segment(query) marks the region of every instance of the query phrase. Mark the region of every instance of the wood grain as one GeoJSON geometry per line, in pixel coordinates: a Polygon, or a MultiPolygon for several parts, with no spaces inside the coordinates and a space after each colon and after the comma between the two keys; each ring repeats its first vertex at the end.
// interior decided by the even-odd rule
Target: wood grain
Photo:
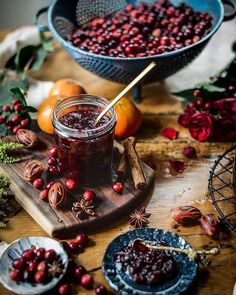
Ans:
{"type": "MultiPolygon", "coordinates": [[[[235,253],[236,243],[236,234],[225,231],[221,233],[219,240],[213,240],[203,235],[199,226],[188,227],[178,226],[173,222],[170,216],[171,209],[180,205],[191,204],[201,209],[203,213],[216,213],[208,197],[208,183],[209,171],[218,155],[227,149],[231,144],[219,143],[200,143],[194,140],[189,136],[188,131],[177,124],[177,117],[181,109],[181,102],[176,98],[171,96],[165,86],[156,83],[144,87],[142,92],[144,99],[139,106],[144,113],[144,124],[138,135],[136,148],[139,155],[143,160],[153,160],[157,165],[154,190],[149,193],[147,200],[150,199],[147,210],[152,213],[150,220],[150,227],[164,228],[172,230],[187,240],[196,249],[205,248],[220,245],[220,254],[213,257],[210,267],[206,270],[200,269],[198,278],[187,294],[192,295],[231,295],[236,278],[236,257],[235,253]],[[169,158],[182,159],[188,164],[186,169],[182,174],[175,176],[170,175],[168,169],[168,162],[169,158]],[[171,141],[160,136],[160,130],[164,127],[175,127],[180,133],[178,139],[171,141]],[[188,160],[183,157],[182,150],[185,145],[193,145],[197,151],[197,160],[188,160]]],[[[113,98],[124,86],[101,79],[78,66],[62,49],[58,48],[47,61],[41,70],[34,75],[43,80],[54,80],[66,77],[76,78],[84,84],[89,93],[113,98]]],[[[124,217],[100,232],[90,235],[90,245],[77,259],[78,263],[84,265],[87,269],[92,271],[96,283],[102,283],[108,286],[102,273],[101,268],[104,251],[112,239],[132,228],[126,224],[129,217],[124,217]]],[[[9,243],[18,238],[31,235],[46,236],[40,226],[23,210],[10,220],[6,229],[0,230],[0,238],[9,243]]],[[[74,294],[89,295],[95,294],[93,290],[89,291],[81,288],[76,284],[74,294]]],[[[0,286],[0,295],[8,295],[13,294],[0,286]]]]}

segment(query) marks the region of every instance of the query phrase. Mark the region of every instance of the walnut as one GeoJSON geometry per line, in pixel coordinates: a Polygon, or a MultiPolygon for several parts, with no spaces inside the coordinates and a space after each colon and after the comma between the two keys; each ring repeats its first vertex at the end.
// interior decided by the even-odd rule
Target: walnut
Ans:
{"type": "Polygon", "coordinates": [[[27,129],[19,129],[16,134],[16,138],[17,142],[24,145],[25,147],[30,148],[36,145],[38,141],[37,135],[32,131],[27,129]]]}
{"type": "Polygon", "coordinates": [[[67,198],[67,194],[65,189],[63,185],[61,183],[57,182],[50,187],[48,194],[48,199],[49,203],[52,208],[57,209],[62,207],[66,205],[67,198]]]}
{"type": "Polygon", "coordinates": [[[45,165],[40,161],[36,160],[31,160],[27,162],[24,168],[23,175],[23,176],[27,181],[32,182],[37,178],[39,178],[41,176],[45,169],[45,165]]]}

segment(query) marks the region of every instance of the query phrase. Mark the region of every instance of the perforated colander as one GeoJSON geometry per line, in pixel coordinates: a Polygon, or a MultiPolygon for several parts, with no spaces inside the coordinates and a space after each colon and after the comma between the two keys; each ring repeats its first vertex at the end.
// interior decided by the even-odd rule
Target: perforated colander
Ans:
{"type": "MultiPolygon", "coordinates": [[[[43,13],[47,13],[48,26],[38,26],[40,30],[50,30],[55,38],[59,41],[72,58],[73,58],[83,67],[101,77],[120,83],[128,83],[138,75],[153,59],[158,65],[141,83],[149,83],[164,79],[169,76],[177,72],[195,58],[202,50],[208,41],[217,30],[224,18],[224,11],[223,6],[220,0],[206,0],[202,1],[190,0],[180,1],[182,0],[170,0],[171,3],[176,6],[183,2],[190,6],[195,10],[208,12],[213,18],[213,28],[206,36],[196,43],[186,47],[159,55],[147,57],[125,58],[104,56],[88,52],[74,46],[66,40],[66,36],[76,29],[80,25],[90,20],[95,17],[103,16],[118,11],[123,10],[125,6],[129,3],[136,5],[140,4],[141,2],[149,4],[155,2],[150,0],[126,0],[55,0],[49,7],[41,9],[36,16],[35,22],[38,24],[38,18],[43,13]]],[[[235,10],[229,17],[234,17],[235,10]]]]}

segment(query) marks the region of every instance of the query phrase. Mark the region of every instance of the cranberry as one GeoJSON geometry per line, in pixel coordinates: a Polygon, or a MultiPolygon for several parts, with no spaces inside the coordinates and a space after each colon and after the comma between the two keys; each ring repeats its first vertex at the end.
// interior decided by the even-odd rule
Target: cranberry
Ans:
{"type": "Polygon", "coordinates": [[[193,109],[196,107],[196,103],[192,101],[188,103],[188,108],[193,109]]]}
{"type": "Polygon", "coordinates": [[[106,295],[107,294],[107,290],[105,286],[101,285],[98,285],[95,289],[95,291],[96,295],[106,295]]]}
{"type": "Polygon", "coordinates": [[[55,166],[56,162],[56,159],[52,157],[51,156],[48,160],[48,165],[51,166],[55,166]]]}
{"type": "Polygon", "coordinates": [[[41,190],[43,188],[44,182],[42,178],[38,178],[34,180],[33,183],[33,187],[39,190],[41,190]]]}
{"type": "Polygon", "coordinates": [[[120,182],[115,182],[112,187],[113,190],[117,193],[121,194],[123,190],[123,184],[120,182]]]}
{"type": "Polygon", "coordinates": [[[81,247],[80,246],[76,241],[73,241],[69,243],[69,246],[72,252],[75,253],[79,251],[81,247]]]}
{"type": "Polygon", "coordinates": [[[34,250],[32,249],[28,249],[24,250],[22,254],[22,258],[27,261],[28,261],[32,260],[35,256],[34,250]]]}
{"type": "Polygon", "coordinates": [[[75,239],[76,243],[82,246],[86,245],[88,240],[87,234],[86,236],[84,233],[79,233],[76,237],[75,239]]]}
{"type": "Polygon", "coordinates": [[[20,112],[22,111],[22,105],[23,104],[19,103],[14,106],[14,110],[19,113],[20,112]]]}
{"type": "Polygon", "coordinates": [[[58,293],[61,295],[67,295],[71,293],[71,289],[69,285],[67,284],[63,284],[62,286],[61,284],[58,288],[58,293]]]}
{"type": "Polygon", "coordinates": [[[15,135],[20,128],[19,126],[14,126],[12,130],[15,135]]]}
{"type": "Polygon", "coordinates": [[[193,96],[196,98],[202,97],[200,96],[202,95],[200,90],[199,89],[195,89],[193,92],[193,96]]]}
{"type": "Polygon", "coordinates": [[[59,172],[58,168],[55,166],[50,166],[48,169],[50,175],[54,176],[58,174],[59,172]]]}
{"type": "Polygon", "coordinates": [[[37,261],[33,260],[31,261],[29,261],[28,268],[30,271],[36,272],[37,271],[38,263],[37,261]]]}
{"type": "Polygon", "coordinates": [[[200,99],[199,98],[196,102],[197,106],[199,107],[203,107],[204,104],[202,100],[200,99]]]}
{"type": "Polygon", "coordinates": [[[50,249],[46,251],[45,254],[45,260],[49,263],[51,263],[56,259],[57,255],[54,249],[50,249]]]}
{"type": "Polygon", "coordinates": [[[21,274],[20,270],[16,269],[12,269],[11,271],[10,269],[9,275],[10,279],[16,282],[19,282],[21,279],[21,274]]]}
{"type": "Polygon", "coordinates": [[[93,283],[93,279],[91,275],[89,274],[85,274],[81,277],[80,282],[81,286],[87,289],[92,288],[93,283]]]}
{"type": "Polygon", "coordinates": [[[51,147],[49,151],[50,156],[55,158],[56,157],[58,156],[57,152],[57,148],[55,147],[51,147]]]}
{"type": "Polygon", "coordinates": [[[70,178],[66,180],[65,183],[65,187],[69,190],[75,190],[77,185],[77,183],[75,179],[71,178],[70,178]]]}
{"type": "Polygon", "coordinates": [[[34,252],[36,252],[35,255],[36,253],[36,258],[38,261],[42,261],[44,259],[45,255],[45,249],[43,248],[39,248],[34,252]]]}
{"type": "Polygon", "coordinates": [[[22,121],[21,119],[20,125],[23,127],[27,127],[29,124],[30,123],[28,119],[23,119],[22,121]]]}
{"type": "Polygon", "coordinates": [[[3,105],[2,107],[2,111],[5,112],[9,112],[10,110],[10,106],[8,105],[3,105]]]}
{"type": "Polygon", "coordinates": [[[18,115],[13,115],[11,119],[11,120],[14,124],[18,123],[21,119],[22,118],[18,115]]]}
{"type": "Polygon", "coordinates": [[[12,102],[13,105],[16,105],[20,103],[21,102],[17,99],[13,99],[12,102]]]}
{"type": "Polygon", "coordinates": [[[48,189],[44,189],[40,191],[39,194],[39,198],[44,201],[48,201],[48,189]]]}
{"type": "Polygon", "coordinates": [[[6,121],[6,119],[4,117],[0,116],[0,124],[4,124],[6,121]]]}
{"type": "Polygon", "coordinates": [[[87,273],[86,269],[82,266],[76,266],[74,270],[74,273],[75,277],[79,279],[79,280],[81,279],[83,275],[87,273]]]}
{"type": "Polygon", "coordinates": [[[38,264],[37,269],[37,271],[41,271],[46,272],[47,270],[47,265],[46,261],[42,261],[38,264]]]}
{"type": "Polygon", "coordinates": [[[43,283],[45,280],[47,275],[46,274],[44,271],[39,270],[35,273],[34,278],[35,282],[38,283],[43,283]]]}
{"type": "Polygon", "coordinates": [[[20,258],[16,258],[18,259],[13,260],[12,265],[14,268],[19,269],[23,269],[25,265],[25,261],[21,256],[20,258]]]}
{"type": "Polygon", "coordinates": [[[92,201],[95,197],[96,195],[93,191],[89,190],[86,190],[83,195],[83,199],[88,202],[88,201],[92,201]]]}
{"type": "Polygon", "coordinates": [[[212,109],[213,105],[211,102],[206,102],[204,105],[205,108],[209,110],[212,109]]]}

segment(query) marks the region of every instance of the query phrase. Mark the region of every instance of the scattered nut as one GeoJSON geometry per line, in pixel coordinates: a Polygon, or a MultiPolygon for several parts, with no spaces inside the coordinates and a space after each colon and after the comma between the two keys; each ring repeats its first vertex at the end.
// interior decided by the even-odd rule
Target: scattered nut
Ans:
{"type": "Polygon", "coordinates": [[[45,164],[44,166],[43,162],[36,160],[31,160],[27,162],[26,163],[25,168],[24,166],[23,176],[27,181],[32,182],[36,179],[40,177],[44,171],[45,169],[45,164]]]}
{"type": "Polygon", "coordinates": [[[30,148],[36,145],[38,141],[37,135],[32,131],[27,129],[19,129],[16,134],[16,138],[17,142],[24,145],[25,147],[30,148]]]}
{"type": "Polygon", "coordinates": [[[49,204],[50,204],[52,208],[57,209],[62,207],[66,205],[67,199],[67,195],[66,190],[62,184],[58,182],[55,182],[50,188],[48,194],[48,198],[49,204]]]}

